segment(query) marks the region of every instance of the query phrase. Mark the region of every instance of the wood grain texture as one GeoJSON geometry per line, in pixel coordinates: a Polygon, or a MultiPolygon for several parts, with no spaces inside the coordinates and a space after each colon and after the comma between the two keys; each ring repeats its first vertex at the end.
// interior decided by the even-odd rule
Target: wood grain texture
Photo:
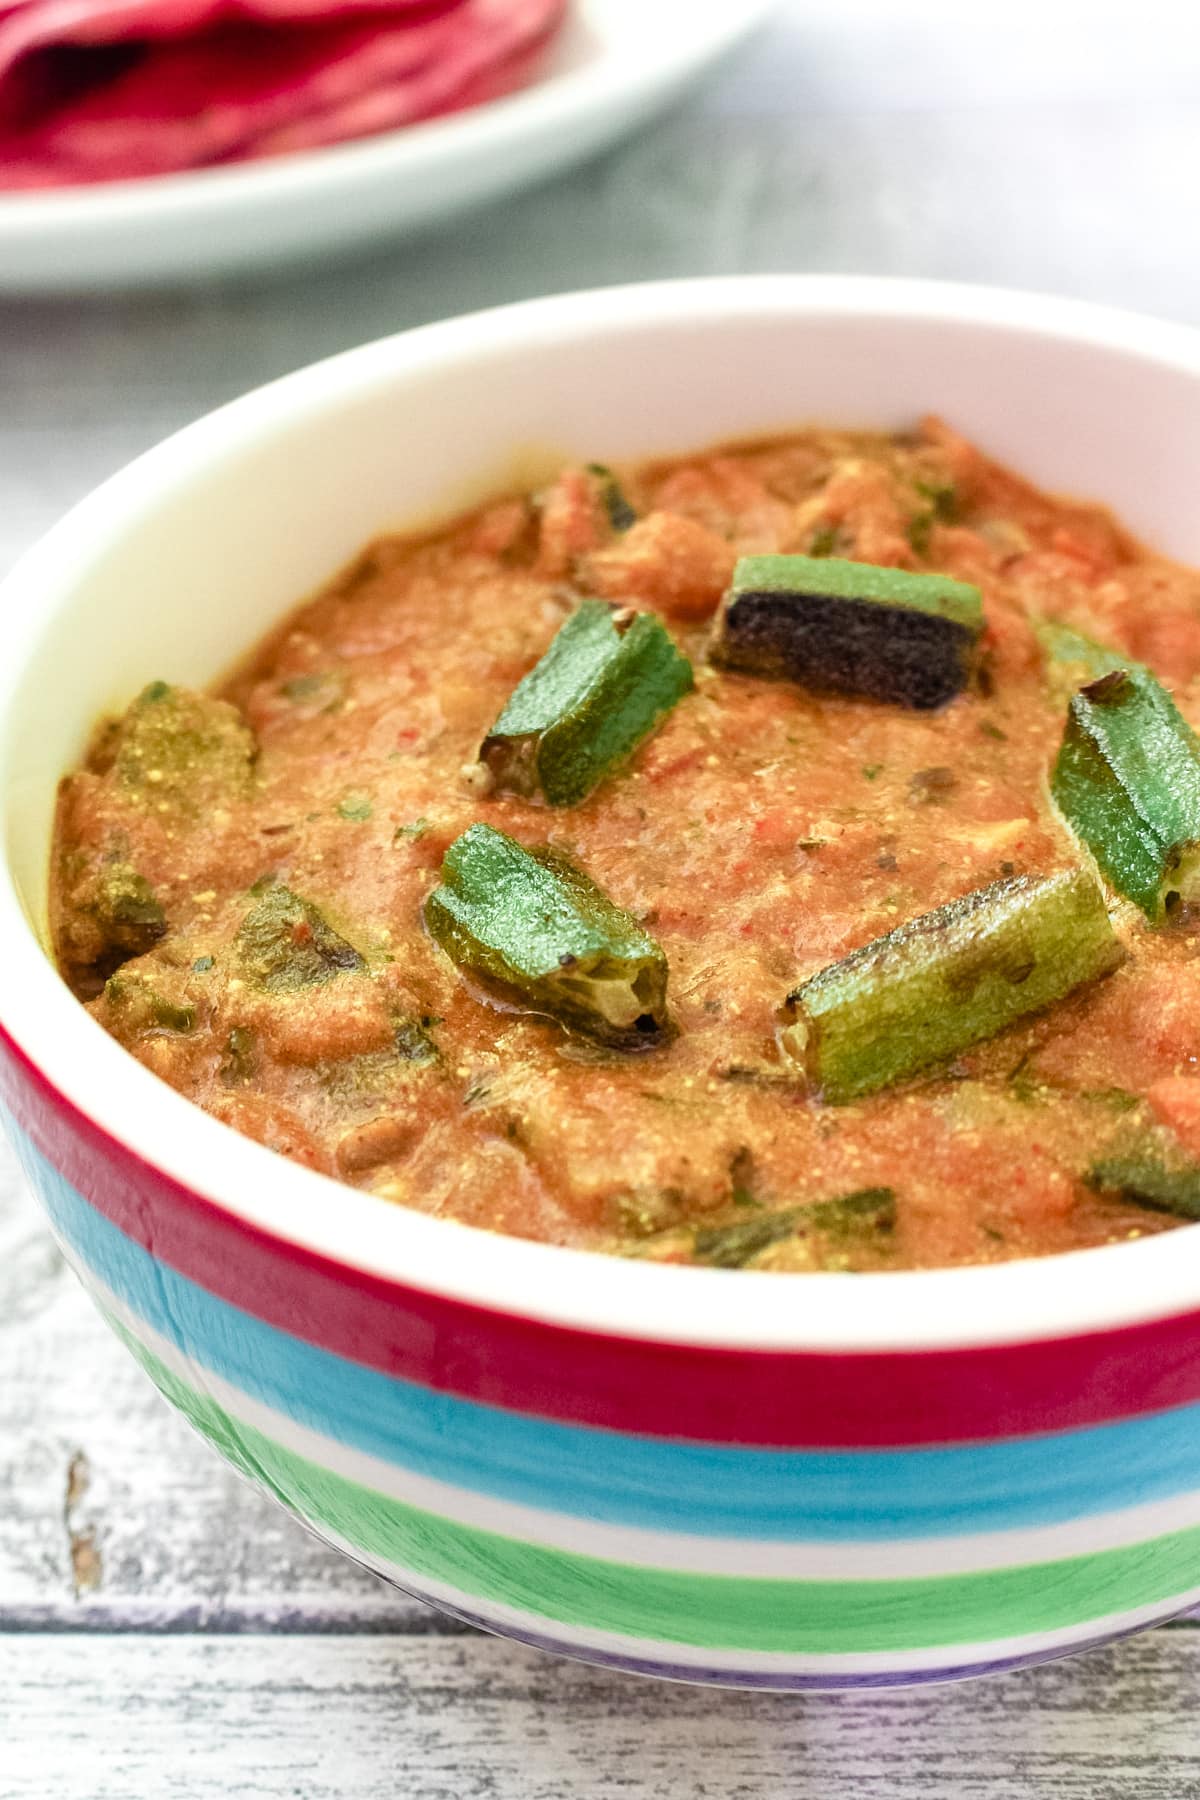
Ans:
{"type": "Polygon", "coordinates": [[[1145,1800],[1187,1800],[1198,1793],[1194,1710],[1200,1694],[1200,1633],[1161,1632],[1075,1661],[977,1684],[888,1695],[786,1697],[706,1692],[598,1672],[475,1636],[458,1640],[333,1637],[198,1639],[0,1639],[0,1694],[18,1682],[23,1707],[0,1788],[8,1800],[269,1800],[286,1795],[302,1800],[508,1800],[672,1800],[694,1795],[713,1800],[1145,1800]]]}

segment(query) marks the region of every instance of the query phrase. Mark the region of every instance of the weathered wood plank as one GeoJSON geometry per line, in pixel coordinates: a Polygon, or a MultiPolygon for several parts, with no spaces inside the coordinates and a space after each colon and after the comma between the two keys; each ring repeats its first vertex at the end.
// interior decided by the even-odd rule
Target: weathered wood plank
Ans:
{"type": "Polygon", "coordinates": [[[549,1659],[480,1637],[457,1639],[0,1639],[0,1695],[21,1692],[0,1786],[7,1800],[277,1800],[283,1797],[430,1800],[671,1800],[692,1795],[748,1800],[787,1795],[788,1800],[1185,1800],[1200,1793],[1200,1744],[1193,1721],[1200,1696],[1200,1635],[1161,1632],[1072,1662],[962,1687],[875,1695],[790,1697],[708,1692],[635,1680],[549,1659]]]}

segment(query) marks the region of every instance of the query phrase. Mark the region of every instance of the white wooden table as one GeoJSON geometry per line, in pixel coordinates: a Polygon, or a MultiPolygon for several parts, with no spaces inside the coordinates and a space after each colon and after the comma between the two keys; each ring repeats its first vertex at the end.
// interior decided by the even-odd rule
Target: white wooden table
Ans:
{"type": "MultiPolygon", "coordinates": [[[[957,1690],[801,1700],[666,1688],[559,1663],[475,1634],[404,1599],[322,1547],[223,1467],[162,1404],[82,1300],[8,1159],[0,1155],[0,1800],[210,1800],[405,1796],[407,1800],[657,1800],[692,1795],[800,1800],[1068,1800],[1183,1800],[1200,1795],[1200,1629],[1187,1622],[1076,1661],[957,1690]]],[[[999,281],[1117,301],[1200,324],[1196,179],[1200,164],[1200,31],[1184,4],[1000,0],[791,0],[776,24],[702,95],[605,160],[446,232],[347,266],[166,296],[0,306],[0,569],[77,495],[162,434],[236,392],[313,358],[407,324],[528,293],[659,275],[756,269],[868,270],[999,281]]]]}

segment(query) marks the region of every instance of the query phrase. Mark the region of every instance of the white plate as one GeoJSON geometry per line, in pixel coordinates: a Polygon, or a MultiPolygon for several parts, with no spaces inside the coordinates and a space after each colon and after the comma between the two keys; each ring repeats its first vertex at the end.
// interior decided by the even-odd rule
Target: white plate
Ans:
{"type": "Polygon", "coordinates": [[[613,141],[666,103],[753,28],[769,9],[772,0],[577,0],[542,78],[512,96],[448,118],[311,153],[139,181],[0,197],[0,291],[70,289],[177,279],[300,258],[389,238],[563,169],[613,141]]]}

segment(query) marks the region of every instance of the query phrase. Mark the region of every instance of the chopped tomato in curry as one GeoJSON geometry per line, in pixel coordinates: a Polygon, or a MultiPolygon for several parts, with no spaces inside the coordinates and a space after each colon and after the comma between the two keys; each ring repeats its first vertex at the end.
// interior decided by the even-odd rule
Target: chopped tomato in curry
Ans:
{"type": "Polygon", "coordinates": [[[571,466],[540,494],[502,499],[428,539],[384,538],[283,626],[216,698],[157,682],[98,732],[84,768],[63,781],[54,854],[53,927],[60,968],[101,1024],[160,1077],[228,1124],[297,1161],[399,1203],[504,1233],[644,1257],[779,1270],[908,1268],[1003,1260],[1126,1239],[1200,1214],[1200,920],[1191,887],[1194,719],[1200,720],[1200,576],[1146,553],[1100,508],[1045,497],[934,420],[898,438],[826,431],[626,470],[571,466]],[[1156,751],[1140,760],[1138,731],[1153,728],[1156,751]],[[858,633],[851,674],[839,635],[858,633]]]}

